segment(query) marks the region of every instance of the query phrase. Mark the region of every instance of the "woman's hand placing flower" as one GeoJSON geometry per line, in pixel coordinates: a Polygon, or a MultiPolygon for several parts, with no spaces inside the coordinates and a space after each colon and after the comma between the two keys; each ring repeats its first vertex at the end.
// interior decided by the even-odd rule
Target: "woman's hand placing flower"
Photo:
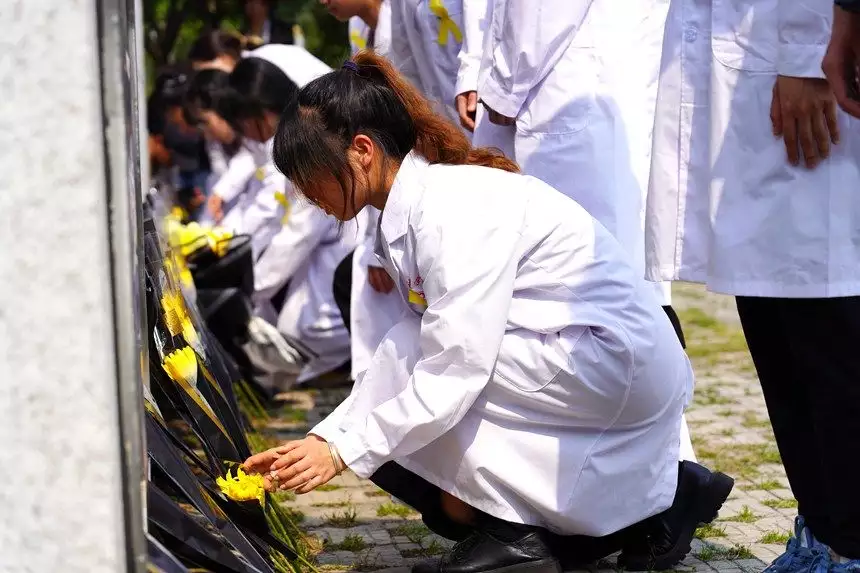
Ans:
{"type": "Polygon", "coordinates": [[[266,478],[268,489],[294,490],[300,494],[306,493],[326,483],[345,469],[335,449],[319,436],[310,435],[304,439],[290,442],[249,458],[244,465],[247,470],[263,474],[266,478]]]}

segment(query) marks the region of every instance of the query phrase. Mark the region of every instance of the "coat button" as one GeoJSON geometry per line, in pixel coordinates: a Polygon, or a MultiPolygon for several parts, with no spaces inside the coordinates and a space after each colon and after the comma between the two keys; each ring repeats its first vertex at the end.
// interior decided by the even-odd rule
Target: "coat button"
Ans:
{"type": "Polygon", "coordinates": [[[690,43],[695,42],[698,36],[698,29],[694,26],[690,26],[685,30],[684,34],[684,38],[686,42],[690,43]]]}

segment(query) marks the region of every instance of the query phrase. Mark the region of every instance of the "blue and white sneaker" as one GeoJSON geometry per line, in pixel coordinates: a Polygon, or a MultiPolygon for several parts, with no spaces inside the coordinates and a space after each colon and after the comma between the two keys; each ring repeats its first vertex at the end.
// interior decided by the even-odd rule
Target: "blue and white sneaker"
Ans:
{"type": "Polygon", "coordinates": [[[830,573],[860,573],[860,559],[849,559],[838,555],[831,549],[830,553],[831,562],[830,573]]]}
{"type": "MultiPolygon", "coordinates": [[[[801,516],[797,516],[795,520],[794,536],[788,541],[785,552],[763,571],[763,573],[828,573],[831,569],[831,561],[828,547],[817,540],[805,523],[801,516]]],[[[840,573],[860,573],[860,568],[855,571],[846,571],[840,573]]]]}

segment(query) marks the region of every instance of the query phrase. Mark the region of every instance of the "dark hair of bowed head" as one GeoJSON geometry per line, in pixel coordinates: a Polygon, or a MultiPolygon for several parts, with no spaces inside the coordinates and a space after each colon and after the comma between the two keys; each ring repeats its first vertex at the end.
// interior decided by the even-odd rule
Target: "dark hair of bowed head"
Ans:
{"type": "Polygon", "coordinates": [[[434,111],[431,105],[385,58],[368,51],[361,51],[340,70],[331,72],[309,83],[292,98],[284,110],[275,137],[273,155],[277,168],[313,202],[313,180],[321,174],[329,173],[336,177],[347,199],[347,189],[354,189],[354,181],[347,157],[347,151],[356,135],[362,134],[370,138],[387,158],[400,163],[413,149],[431,164],[478,165],[514,172],[519,172],[517,165],[496,149],[472,148],[465,134],[451,122],[434,111]]]}
{"type": "Polygon", "coordinates": [[[196,110],[210,110],[224,117],[224,100],[229,97],[229,73],[216,69],[207,69],[196,72],[189,83],[185,97],[185,113],[192,116],[196,110]]]}
{"type": "Polygon", "coordinates": [[[298,90],[296,85],[279,67],[266,60],[256,57],[246,57],[239,62],[229,77],[229,89],[224,100],[223,117],[234,124],[242,119],[263,118],[265,110],[279,115],[298,90]]]}
{"type": "Polygon", "coordinates": [[[244,39],[225,31],[216,29],[207,29],[195,40],[190,49],[188,55],[188,59],[192,62],[209,62],[225,55],[231,57],[237,61],[241,58],[242,51],[244,48],[244,39]]]}

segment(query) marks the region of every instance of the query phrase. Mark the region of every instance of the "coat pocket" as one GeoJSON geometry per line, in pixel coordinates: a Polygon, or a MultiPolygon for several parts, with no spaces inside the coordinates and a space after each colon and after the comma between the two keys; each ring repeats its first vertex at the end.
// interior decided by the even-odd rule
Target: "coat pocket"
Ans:
{"type": "Polygon", "coordinates": [[[600,63],[594,48],[571,46],[547,75],[531,92],[517,121],[517,130],[527,134],[554,134],[558,135],[578,133],[588,127],[596,102],[597,89],[600,79],[600,63]]]}
{"type": "Polygon", "coordinates": [[[495,375],[501,379],[499,383],[520,392],[530,393],[542,391],[563,372],[569,375],[575,375],[574,369],[569,357],[576,342],[586,329],[582,327],[572,327],[563,331],[546,334],[524,330],[508,332],[503,339],[496,365],[495,375]]]}
{"type": "Polygon", "coordinates": [[[712,52],[716,60],[723,65],[733,69],[754,72],[775,72],[777,66],[779,39],[779,21],[778,8],[779,0],[713,0],[712,9],[712,52]]]}

